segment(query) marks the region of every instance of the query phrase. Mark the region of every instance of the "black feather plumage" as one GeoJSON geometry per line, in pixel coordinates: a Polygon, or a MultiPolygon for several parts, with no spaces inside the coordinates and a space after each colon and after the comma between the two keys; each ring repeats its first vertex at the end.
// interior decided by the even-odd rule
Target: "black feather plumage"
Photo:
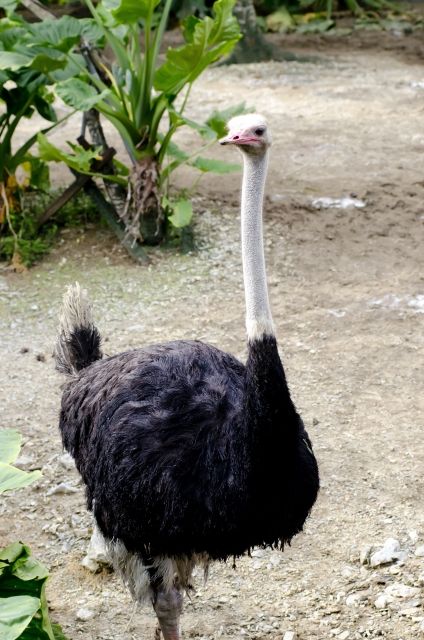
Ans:
{"type": "Polygon", "coordinates": [[[318,471],[307,434],[291,400],[274,337],[250,343],[246,367],[230,355],[199,341],[179,341],[124,353],[94,363],[81,371],[78,378],[67,385],[63,395],[60,426],[65,447],[74,457],[87,488],[88,507],[93,510],[99,527],[106,538],[122,540],[129,551],[141,552],[142,556],[207,554],[212,558],[222,559],[243,554],[255,545],[272,546],[286,543],[300,530],[315,500],[318,488],[318,471]]]}

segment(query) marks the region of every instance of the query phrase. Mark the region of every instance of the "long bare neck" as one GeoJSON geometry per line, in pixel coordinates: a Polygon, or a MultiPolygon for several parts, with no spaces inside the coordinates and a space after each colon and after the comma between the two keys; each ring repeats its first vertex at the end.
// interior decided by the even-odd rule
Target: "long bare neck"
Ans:
{"type": "MultiPolygon", "coordinates": [[[[248,355],[246,363],[244,393],[244,411],[241,425],[244,435],[246,468],[262,477],[264,472],[262,465],[265,460],[269,459],[269,448],[279,444],[284,427],[294,433],[298,423],[294,406],[291,400],[283,366],[279,356],[268,296],[263,241],[262,218],[264,189],[268,163],[268,154],[261,156],[244,154],[244,167],[241,212],[242,254],[246,309],[246,324],[248,343],[248,355]]],[[[240,438],[236,443],[240,447],[240,438]]],[[[240,452],[236,451],[235,455],[239,456],[240,452]]]]}
{"type": "Polygon", "coordinates": [[[262,217],[264,191],[268,162],[268,152],[262,155],[249,155],[243,152],[244,162],[244,168],[242,189],[241,212],[242,257],[245,293],[246,313],[246,324],[247,336],[249,341],[260,339],[265,335],[274,336],[274,328],[269,304],[264,255],[262,217]]]}

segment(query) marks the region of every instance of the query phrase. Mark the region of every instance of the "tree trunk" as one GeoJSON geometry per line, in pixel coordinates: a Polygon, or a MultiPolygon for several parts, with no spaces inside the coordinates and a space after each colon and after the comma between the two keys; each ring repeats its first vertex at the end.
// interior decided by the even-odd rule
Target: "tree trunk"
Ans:
{"type": "Polygon", "coordinates": [[[162,206],[159,188],[159,168],[156,159],[151,157],[145,157],[135,163],[129,178],[129,191],[126,209],[121,217],[130,236],[136,241],[149,245],[159,244],[163,240],[165,233],[165,213],[162,206]]]}
{"type": "MultiPolygon", "coordinates": [[[[158,185],[159,179],[159,169],[154,158],[147,157],[135,163],[130,175],[127,190],[115,183],[104,179],[104,185],[107,195],[119,218],[125,226],[126,234],[126,241],[133,245],[140,244],[154,245],[159,243],[163,240],[165,233],[165,217],[161,202],[158,185]]],[[[100,120],[99,114],[94,108],[85,113],[85,122],[89,130],[93,145],[107,149],[108,147],[100,120]]],[[[113,174],[113,166],[111,165],[102,172],[113,174]]]]}
{"type": "MultiPolygon", "coordinates": [[[[94,108],[84,113],[85,124],[89,131],[92,143],[96,147],[101,147],[104,153],[109,148],[105,137],[102,125],[101,125],[99,112],[94,108]]],[[[120,212],[124,211],[126,204],[127,196],[127,192],[125,188],[118,184],[104,179],[103,183],[108,197],[115,209],[118,217],[120,217],[120,212]]],[[[113,176],[114,172],[113,164],[111,163],[102,169],[102,173],[113,176]]]]}
{"type": "Polygon", "coordinates": [[[301,61],[309,61],[309,59],[284,51],[267,41],[261,29],[258,27],[255,8],[252,0],[238,0],[233,11],[239,23],[243,37],[237,44],[230,56],[224,62],[224,64],[238,64],[260,62],[272,60],[281,61],[290,61],[294,60],[301,61]]]}
{"type": "Polygon", "coordinates": [[[255,7],[252,0],[238,0],[233,11],[239,23],[243,37],[237,44],[230,57],[226,62],[230,64],[234,63],[236,64],[265,61],[273,59],[273,46],[266,41],[264,36],[257,24],[255,7]]]}

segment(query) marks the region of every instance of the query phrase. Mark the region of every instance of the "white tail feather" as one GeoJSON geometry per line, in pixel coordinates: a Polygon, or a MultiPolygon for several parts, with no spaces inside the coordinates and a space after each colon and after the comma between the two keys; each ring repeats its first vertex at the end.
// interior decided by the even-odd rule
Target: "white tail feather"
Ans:
{"type": "Polygon", "coordinates": [[[58,334],[54,351],[54,355],[56,362],[56,370],[71,376],[75,375],[82,367],[101,357],[100,348],[100,337],[93,323],[91,305],[87,296],[87,292],[80,287],[79,282],[69,286],[64,294],[62,307],[59,322],[58,334]],[[79,350],[76,350],[71,341],[75,337],[79,339],[79,350]],[[80,350],[84,351],[84,362],[82,362],[80,350]],[[78,333],[83,334],[79,337],[78,333]]]}

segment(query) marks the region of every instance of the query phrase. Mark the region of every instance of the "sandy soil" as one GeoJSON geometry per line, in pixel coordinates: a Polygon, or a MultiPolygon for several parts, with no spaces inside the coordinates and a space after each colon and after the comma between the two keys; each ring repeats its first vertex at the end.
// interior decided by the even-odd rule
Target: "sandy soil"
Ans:
{"type": "MultiPolygon", "coordinates": [[[[190,110],[198,118],[214,108],[245,100],[269,117],[274,137],[266,210],[266,245],[272,306],[292,392],[314,442],[322,475],[322,491],[305,530],[284,553],[259,550],[238,562],[236,572],[228,565],[214,565],[206,587],[202,583],[186,605],[183,622],[184,638],[215,639],[281,640],[289,629],[301,640],[384,638],[388,640],[413,640],[424,635],[424,613],[422,605],[424,537],[423,488],[424,450],[422,434],[423,384],[422,364],[424,303],[423,236],[424,68],[422,64],[422,34],[402,38],[385,35],[379,45],[351,42],[319,38],[309,41],[309,51],[318,55],[316,63],[278,63],[209,70],[194,90],[190,110]],[[379,547],[390,537],[398,539],[401,551],[397,562],[373,568],[359,562],[368,545],[379,547]],[[346,196],[365,202],[364,207],[315,208],[314,198],[346,196]]],[[[24,469],[43,468],[43,480],[29,490],[7,496],[0,506],[0,546],[19,537],[52,569],[48,594],[54,616],[73,640],[127,640],[153,637],[154,619],[148,608],[135,612],[126,591],[112,573],[91,574],[80,565],[92,528],[77,473],[64,462],[57,427],[61,383],[50,360],[58,308],[64,285],[78,278],[90,291],[108,353],[171,338],[198,337],[244,358],[243,297],[239,250],[238,209],[239,177],[207,177],[196,199],[198,252],[188,257],[160,249],[152,251],[150,267],[135,266],[107,231],[66,232],[45,262],[21,276],[5,271],[0,276],[1,377],[0,399],[2,426],[20,429],[25,443],[19,463],[24,469]],[[61,482],[69,483],[72,493],[51,492],[61,482]]],[[[294,39],[290,45],[304,52],[308,47],[294,39]]],[[[73,137],[72,124],[57,138],[73,137]]],[[[186,184],[189,176],[180,174],[178,184],[186,184]]],[[[190,146],[194,141],[189,137],[181,142],[190,146]]]]}

